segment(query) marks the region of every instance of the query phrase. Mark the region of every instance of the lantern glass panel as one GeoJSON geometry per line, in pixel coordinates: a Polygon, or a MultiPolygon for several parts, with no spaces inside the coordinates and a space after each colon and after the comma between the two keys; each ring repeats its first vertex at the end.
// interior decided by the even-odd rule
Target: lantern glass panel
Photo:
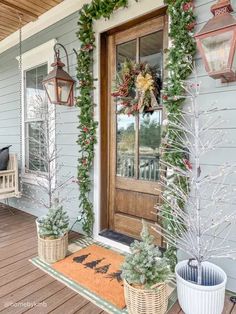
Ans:
{"type": "Polygon", "coordinates": [[[58,79],[57,81],[57,85],[58,101],[62,103],[67,103],[69,100],[71,89],[73,84],[74,83],[70,81],[66,81],[64,80],[58,79]]]}
{"type": "Polygon", "coordinates": [[[49,99],[51,103],[56,103],[57,101],[56,92],[55,85],[55,81],[53,78],[52,80],[46,81],[44,84],[45,88],[46,88],[49,99]]]}
{"type": "Polygon", "coordinates": [[[202,46],[211,72],[225,71],[224,70],[228,68],[228,64],[233,37],[233,31],[228,31],[230,32],[221,33],[217,35],[208,37],[201,40],[202,46]]]}

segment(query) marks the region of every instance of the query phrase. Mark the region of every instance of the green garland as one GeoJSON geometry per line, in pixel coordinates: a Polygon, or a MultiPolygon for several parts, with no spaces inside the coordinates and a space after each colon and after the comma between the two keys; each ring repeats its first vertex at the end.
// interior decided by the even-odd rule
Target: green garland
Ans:
{"type": "MultiPolygon", "coordinates": [[[[79,81],[79,88],[80,94],[77,98],[76,106],[80,108],[79,119],[79,134],[77,142],[80,148],[80,156],[78,160],[78,181],[80,188],[80,208],[82,208],[80,221],[82,221],[83,230],[88,234],[92,234],[94,219],[93,205],[89,198],[92,183],[90,177],[90,173],[92,169],[94,157],[94,145],[97,143],[96,136],[97,123],[94,119],[94,104],[92,92],[94,89],[94,79],[92,70],[93,64],[93,51],[95,47],[95,39],[93,27],[93,22],[102,18],[109,19],[113,12],[120,8],[124,8],[128,6],[128,0],[94,0],[89,4],[84,5],[80,12],[79,23],[79,30],[77,34],[78,38],[81,43],[81,48],[78,57],[77,77],[79,81]]],[[[170,38],[172,39],[172,47],[169,51],[168,68],[170,72],[170,76],[166,81],[163,100],[168,112],[178,114],[178,110],[183,104],[182,100],[170,101],[168,98],[172,96],[183,94],[179,81],[188,77],[190,73],[186,56],[193,56],[195,53],[195,43],[191,32],[194,26],[195,20],[192,9],[191,2],[184,0],[166,0],[165,2],[168,6],[168,12],[171,18],[170,38]]],[[[183,159],[182,154],[171,154],[165,153],[165,159],[175,165],[181,163],[183,159]]],[[[169,248],[168,255],[175,258],[175,252],[174,248],[169,248]]],[[[176,140],[173,133],[167,130],[169,140],[176,140]]]]}
{"type": "Polygon", "coordinates": [[[80,108],[78,130],[79,128],[79,134],[77,142],[80,148],[79,152],[81,155],[78,160],[78,181],[80,188],[80,208],[82,208],[81,216],[79,220],[82,222],[83,230],[91,236],[94,222],[93,203],[89,200],[89,195],[91,191],[91,184],[90,173],[92,169],[94,157],[94,145],[97,143],[96,136],[97,123],[94,119],[94,104],[92,92],[94,89],[94,79],[92,70],[93,64],[93,51],[95,47],[95,39],[93,27],[93,22],[102,18],[106,18],[109,19],[112,13],[116,10],[123,7],[124,9],[128,4],[128,0],[94,0],[89,4],[85,4],[81,10],[78,24],[79,28],[77,35],[78,38],[81,43],[81,47],[78,56],[77,78],[79,81],[79,88],[80,94],[77,98],[76,106],[80,108]]]}
{"type": "MultiPolygon", "coordinates": [[[[171,22],[169,36],[171,40],[171,47],[168,52],[168,58],[167,67],[169,75],[165,82],[163,93],[163,103],[166,109],[168,120],[175,120],[179,115],[184,103],[184,98],[179,99],[174,96],[180,96],[186,94],[181,85],[181,80],[186,80],[191,73],[193,58],[196,52],[196,44],[193,36],[193,32],[195,24],[194,7],[192,1],[180,0],[165,0],[165,2],[168,6],[168,12],[171,22]]],[[[187,156],[183,153],[170,151],[169,153],[167,148],[164,152],[163,159],[172,165],[186,169],[186,165],[184,162],[187,156]]],[[[166,144],[170,146],[172,142],[175,144],[179,142],[176,129],[174,133],[173,130],[167,126],[165,137],[167,140],[166,144]]],[[[170,261],[173,269],[177,260],[176,252],[176,248],[169,245],[166,254],[170,261]]],[[[175,182],[183,191],[187,191],[188,185],[185,179],[181,179],[178,175],[174,175],[175,182]]],[[[167,222],[164,217],[163,222],[165,226],[172,234],[176,234],[175,224],[167,222]]],[[[171,207],[164,203],[165,210],[171,217],[171,207]]],[[[180,207],[184,208],[185,204],[181,202],[180,207]]]]}

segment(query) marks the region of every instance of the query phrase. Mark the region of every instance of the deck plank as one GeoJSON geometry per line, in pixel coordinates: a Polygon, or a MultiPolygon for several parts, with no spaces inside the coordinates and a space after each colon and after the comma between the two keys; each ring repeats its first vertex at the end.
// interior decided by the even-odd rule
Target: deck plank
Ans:
{"type": "Polygon", "coordinates": [[[228,314],[232,312],[234,305],[230,300],[230,296],[228,295],[226,295],[225,300],[224,310],[223,310],[222,314],[228,314]]]}
{"type": "Polygon", "coordinates": [[[168,314],[175,314],[180,313],[178,312],[182,310],[181,309],[178,303],[179,302],[175,303],[172,307],[168,312],[168,314]]]}
{"type": "MultiPolygon", "coordinates": [[[[35,307],[28,311],[27,310],[27,314],[46,314],[61,306],[68,300],[72,298],[73,296],[77,295],[75,292],[70,289],[66,287],[49,297],[44,299],[42,302],[43,304],[43,301],[46,306],[45,307],[43,306],[35,307]]],[[[61,314],[63,313],[64,314],[66,312],[61,311],[61,314]]]]}
{"type": "Polygon", "coordinates": [[[230,314],[236,314],[236,306],[235,304],[230,314]]]}
{"type": "Polygon", "coordinates": [[[104,311],[95,305],[91,303],[88,303],[88,304],[79,310],[74,313],[77,314],[100,314],[105,313],[104,311]]]}
{"type": "Polygon", "coordinates": [[[29,259],[35,256],[35,253],[33,254],[28,257],[22,258],[24,259],[19,260],[14,263],[8,265],[4,267],[0,268],[0,280],[1,282],[1,277],[12,272],[20,269],[26,265],[29,259]]]}
{"type": "MultiPolygon", "coordinates": [[[[59,314],[63,313],[70,314],[76,313],[76,311],[80,309],[85,307],[87,304],[91,304],[89,301],[80,296],[80,295],[77,294],[71,298],[64,303],[60,306],[52,311],[51,314],[59,314]]],[[[97,314],[93,312],[92,312],[88,312],[90,313],[97,314]]],[[[101,309],[100,312],[102,311],[101,309]]]]}
{"type": "MultiPolygon", "coordinates": [[[[21,314],[25,312],[27,310],[29,310],[35,307],[38,308],[39,306],[43,306],[43,303],[44,299],[49,297],[53,295],[64,288],[65,286],[61,283],[55,280],[52,282],[50,282],[48,276],[45,276],[41,281],[41,288],[38,286],[36,291],[28,295],[24,298],[19,301],[26,306],[22,307],[14,307],[10,306],[5,310],[0,313],[7,314],[21,314]]],[[[14,303],[18,301],[16,300],[15,299],[14,303]]]]}
{"type": "MultiPolygon", "coordinates": [[[[4,296],[4,297],[0,298],[0,311],[5,308],[5,311],[9,311],[11,309],[15,310],[15,307],[21,309],[27,307],[25,302],[31,302],[31,295],[35,292],[55,281],[56,280],[45,274],[40,277],[29,283],[4,296]],[[22,304],[22,300],[24,300],[24,304],[22,304]],[[19,303],[23,305],[19,306],[21,305],[18,306],[19,303]]],[[[50,292],[48,288],[48,293],[50,296],[50,292]]]]}

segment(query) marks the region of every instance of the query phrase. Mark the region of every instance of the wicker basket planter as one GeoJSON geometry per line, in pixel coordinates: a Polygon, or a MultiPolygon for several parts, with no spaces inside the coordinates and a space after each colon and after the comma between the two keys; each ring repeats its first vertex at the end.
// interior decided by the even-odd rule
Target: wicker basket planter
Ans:
{"type": "Polygon", "coordinates": [[[162,314],[166,313],[168,305],[167,287],[166,283],[161,283],[157,288],[153,289],[138,289],[128,284],[128,282],[124,279],[124,290],[126,303],[129,314],[162,314]]]}
{"type": "Polygon", "coordinates": [[[65,258],[68,248],[68,233],[66,233],[62,238],[54,239],[44,239],[39,236],[38,237],[38,254],[39,258],[48,263],[53,263],[60,260],[65,258]]]}

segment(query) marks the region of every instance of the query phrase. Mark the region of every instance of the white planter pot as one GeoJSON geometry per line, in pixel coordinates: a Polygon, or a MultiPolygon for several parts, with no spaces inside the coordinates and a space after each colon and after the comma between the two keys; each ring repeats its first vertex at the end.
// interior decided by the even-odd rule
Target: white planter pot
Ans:
{"type": "Polygon", "coordinates": [[[225,272],[221,268],[211,263],[205,261],[202,265],[203,272],[202,270],[203,285],[198,285],[194,283],[197,279],[197,269],[191,268],[188,265],[188,261],[182,261],[176,265],[175,271],[177,283],[177,291],[179,303],[181,307],[185,314],[221,314],[224,308],[225,290],[227,279],[225,272]]]}

